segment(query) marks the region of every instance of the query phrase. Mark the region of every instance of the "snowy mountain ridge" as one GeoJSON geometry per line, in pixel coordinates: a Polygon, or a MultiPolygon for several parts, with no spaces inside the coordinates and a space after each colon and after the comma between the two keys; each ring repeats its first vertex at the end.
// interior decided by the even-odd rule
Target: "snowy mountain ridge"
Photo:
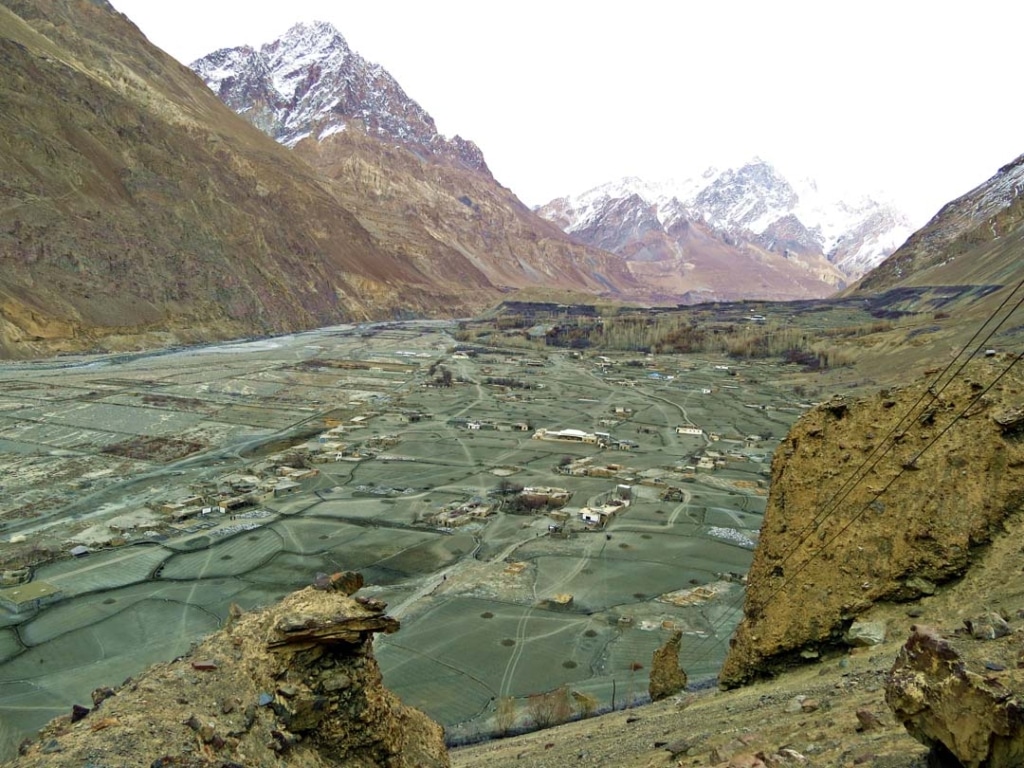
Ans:
{"type": "Polygon", "coordinates": [[[396,80],[380,65],[367,61],[351,49],[338,30],[328,22],[297,23],[278,39],[258,48],[246,46],[218,50],[189,65],[226,104],[284,145],[291,147],[310,136],[320,140],[353,126],[380,140],[401,143],[426,156],[449,161],[489,174],[482,154],[475,144],[458,136],[448,139],[439,133],[432,117],[404,92],[396,80]]]}
{"type": "Polygon", "coordinates": [[[849,201],[822,194],[813,180],[805,179],[794,185],[768,163],[756,157],[738,168],[710,168],[698,177],[650,181],[634,177],[626,177],[553,202],[539,210],[572,234],[592,228],[612,203],[634,196],[656,210],[657,217],[666,231],[683,220],[699,222],[730,237],[754,241],[771,250],[779,247],[778,228],[786,230],[788,242],[794,238],[805,247],[817,249],[848,276],[856,277],[870,270],[899,246],[914,231],[908,218],[891,204],[865,196],[849,201]],[[558,218],[549,214],[557,201],[558,218]]]}

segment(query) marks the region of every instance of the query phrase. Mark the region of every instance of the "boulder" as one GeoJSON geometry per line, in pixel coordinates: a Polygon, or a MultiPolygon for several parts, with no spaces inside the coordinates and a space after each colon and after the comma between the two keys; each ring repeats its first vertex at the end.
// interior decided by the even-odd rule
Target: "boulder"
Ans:
{"type": "Polygon", "coordinates": [[[718,679],[723,687],[734,687],[805,662],[804,650],[826,651],[847,645],[847,628],[879,602],[915,600],[964,575],[979,559],[981,548],[1015,532],[1024,478],[1024,441],[1006,431],[1014,420],[992,417],[1018,405],[1024,385],[1024,369],[1010,370],[1001,381],[1002,389],[994,389],[962,415],[957,415],[976,395],[971,382],[994,380],[1001,370],[988,360],[972,361],[936,398],[929,394],[927,381],[865,397],[831,401],[804,414],[774,453],[770,491],[758,545],[749,571],[743,618],[732,639],[718,679]],[[922,398],[929,398],[932,425],[902,418],[919,412],[922,398]],[[885,455],[871,458],[886,435],[885,455]]]}
{"type": "Polygon", "coordinates": [[[886,637],[886,624],[880,621],[855,620],[847,631],[846,638],[847,643],[856,647],[875,646],[884,642],[886,637]]]}
{"type": "Polygon", "coordinates": [[[967,768],[1010,768],[1024,765],[1024,673],[1016,665],[1018,641],[1009,635],[982,641],[965,632],[947,637],[934,629],[916,626],[900,652],[886,681],[885,698],[896,718],[912,736],[931,748],[934,762],[941,765],[961,765],[967,768]]]}

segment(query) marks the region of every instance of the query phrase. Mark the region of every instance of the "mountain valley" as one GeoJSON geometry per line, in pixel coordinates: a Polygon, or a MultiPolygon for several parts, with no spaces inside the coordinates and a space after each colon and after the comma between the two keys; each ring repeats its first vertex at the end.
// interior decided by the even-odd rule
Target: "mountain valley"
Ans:
{"type": "Polygon", "coordinates": [[[894,206],[871,198],[836,200],[758,160],[673,183],[627,178],[531,210],[491,174],[482,149],[461,136],[446,137],[382,66],[364,60],[329,23],[298,24],[267,45],[217,50],[186,68],[156,48],[105,0],[0,0],[0,411],[0,760],[13,766],[554,765],[882,768],[1008,768],[1024,763],[1024,599],[1021,588],[1024,350],[1024,155],[945,206],[917,232],[894,206]]]}

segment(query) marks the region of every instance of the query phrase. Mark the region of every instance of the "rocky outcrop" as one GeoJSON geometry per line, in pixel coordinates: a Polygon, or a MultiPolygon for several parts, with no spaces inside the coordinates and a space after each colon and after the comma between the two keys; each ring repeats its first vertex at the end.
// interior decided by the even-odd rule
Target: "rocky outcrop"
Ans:
{"type": "MultiPolygon", "coordinates": [[[[749,575],[744,616],[734,636],[720,676],[722,685],[733,686],[770,673],[826,650],[868,641],[860,629],[848,632],[854,620],[877,601],[911,601],[964,574],[983,547],[999,534],[1024,501],[1024,447],[1009,415],[1021,405],[1024,371],[1007,367],[1011,358],[973,361],[948,384],[925,382],[858,400],[836,397],[801,417],[775,454],[770,495],[760,541],[749,575]]],[[[884,638],[881,626],[871,634],[884,638]]]]}
{"type": "Polygon", "coordinates": [[[886,700],[896,717],[913,736],[932,749],[933,764],[981,768],[1016,768],[1024,763],[1024,672],[1020,670],[1021,656],[1019,635],[1012,635],[1006,621],[997,614],[964,623],[967,627],[948,637],[933,629],[916,626],[900,652],[886,681],[886,700]]]}
{"type": "Polygon", "coordinates": [[[449,765],[441,727],[417,710],[405,706],[384,687],[372,650],[372,634],[396,632],[399,622],[385,614],[383,602],[347,595],[362,584],[358,575],[323,579],[267,610],[238,616],[231,625],[201,643],[187,656],[154,667],[116,689],[94,691],[92,707],[77,706],[71,716],[55,720],[41,732],[38,740],[24,745],[12,766],[23,768],[62,765],[142,765],[211,768],[215,766],[387,766],[391,768],[449,765]]]}
{"type": "Polygon", "coordinates": [[[682,632],[677,630],[665,643],[653,653],[649,685],[649,693],[652,701],[659,701],[682,691],[687,683],[687,674],[679,665],[679,655],[682,637],[682,632]]]}

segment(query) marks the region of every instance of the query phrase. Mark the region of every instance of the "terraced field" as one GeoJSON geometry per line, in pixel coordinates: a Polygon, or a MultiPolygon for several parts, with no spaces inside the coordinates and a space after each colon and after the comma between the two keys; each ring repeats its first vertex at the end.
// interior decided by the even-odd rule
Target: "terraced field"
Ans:
{"type": "Polygon", "coordinates": [[[677,628],[686,634],[681,660],[693,679],[713,675],[738,615],[742,583],[763,514],[770,452],[801,408],[771,364],[719,368],[726,360],[662,356],[656,363],[622,354],[609,362],[555,351],[528,368],[513,349],[454,356],[449,328],[412,323],[318,332],[280,339],[155,355],[3,367],[0,377],[0,459],[21,472],[5,483],[5,563],[79,543],[91,550],[81,558],[60,557],[35,568],[31,577],[60,589],[60,600],[34,610],[0,613],[0,758],[44,721],[153,662],[182,653],[196,638],[221,626],[234,606],[246,610],[272,601],[327,571],[360,570],[369,583],[363,592],[387,600],[404,629],[378,641],[377,655],[389,687],[445,724],[456,738],[492,728],[496,702],[566,685],[609,708],[645,695],[651,654],[677,628]],[[255,488],[256,509],[178,521],[156,509],[171,499],[200,495],[208,506],[239,477],[255,488]],[[144,455],[115,461],[105,449],[127,439],[173,439],[183,434],[204,447],[185,456],[144,455]],[[572,493],[565,508],[519,512],[497,490],[506,486],[559,486],[572,493]],[[316,470],[289,496],[275,496],[276,468],[296,462],[316,470]],[[599,528],[582,523],[579,512],[624,493],[629,503],[599,528]],[[432,521],[442,510],[473,502],[490,512],[446,526],[432,521]],[[712,597],[676,603],[658,597],[710,583],[723,585],[712,597]],[[589,442],[534,439],[539,428],[605,435],[589,442]],[[317,434],[340,425],[326,461],[317,434]],[[489,384],[488,379],[528,381],[529,390],[489,384]],[[718,455],[714,469],[696,469],[697,456],[718,455]],[[436,386],[439,365],[452,373],[452,387],[436,386]],[[112,521],[155,520],[147,530],[112,521]],[[589,459],[591,474],[565,472],[589,459]],[[676,432],[677,426],[701,427],[698,436],[676,432]]]}

